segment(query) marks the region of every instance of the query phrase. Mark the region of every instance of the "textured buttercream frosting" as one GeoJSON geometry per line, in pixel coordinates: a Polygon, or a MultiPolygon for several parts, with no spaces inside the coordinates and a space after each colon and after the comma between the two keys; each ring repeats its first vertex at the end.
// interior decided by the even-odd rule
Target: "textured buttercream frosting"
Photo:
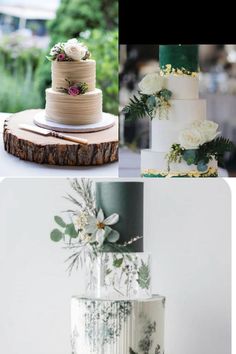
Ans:
{"type": "Polygon", "coordinates": [[[54,61],[52,63],[52,89],[57,92],[60,87],[68,87],[68,83],[64,80],[66,79],[76,83],[83,82],[87,83],[88,87],[88,91],[92,91],[95,90],[96,78],[96,61],[88,59],[83,61],[62,61],[64,62],[54,61]]]}
{"type": "Polygon", "coordinates": [[[78,125],[87,124],[91,124],[99,122],[102,118],[102,92],[99,88],[81,95],[75,96],[71,96],[65,93],[55,91],[51,88],[46,89],[46,115],[47,119],[58,123],[65,124],[78,125]]]}

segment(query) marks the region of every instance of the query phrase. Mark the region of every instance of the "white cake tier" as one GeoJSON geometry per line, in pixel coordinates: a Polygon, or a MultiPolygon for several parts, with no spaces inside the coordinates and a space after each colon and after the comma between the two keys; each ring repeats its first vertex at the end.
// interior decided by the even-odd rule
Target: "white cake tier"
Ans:
{"type": "Polygon", "coordinates": [[[99,88],[81,95],[76,96],[72,96],[64,93],[54,91],[50,88],[46,90],[46,102],[45,113],[48,120],[56,122],[62,124],[77,125],[86,124],[91,124],[99,122],[102,118],[102,92],[99,88]]]}
{"type": "Polygon", "coordinates": [[[139,354],[143,353],[154,354],[164,354],[164,324],[165,298],[161,296],[155,295],[152,298],[144,300],[122,300],[118,301],[76,297],[76,296],[71,299],[72,350],[72,354],[139,354]]]}
{"type": "Polygon", "coordinates": [[[101,298],[106,298],[119,300],[120,299],[136,299],[151,298],[151,256],[147,253],[140,252],[134,253],[105,252],[98,255],[96,260],[89,266],[89,273],[87,277],[88,281],[86,295],[87,293],[90,297],[101,298]]]}
{"type": "Polygon", "coordinates": [[[214,157],[209,163],[207,172],[199,172],[196,165],[187,165],[186,161],[183,160],[179,163],[171,163],[168,171],[168,165],[166,157],[167,152],[158,152],[150,149],[141,150],[141,175],[145,177],[172,177],[176,176],[197,177],[214,177],[217,173],[217,162],[214,157]]]}
{"type": "Polygon", "coordinates": [[[96,84],[96,64],[95,60],[88,59],[83,61],[63,61],[61,62],[57,61],[53,61],[51,69],[52,71],[52,87],[55,92],[61,87],[68,87],[68,83],[64,80],[66,79],[75,83],[84,82],[88,84],[88,90],[91,91],[95,90],[96,84]]]}
{"type": "Polygon", "coordinates": [[[189,127],[194,121],[199,120],[206,120],[206,100],[198,99],[196,100],[170,100],[171,106],[168,112],[168,117],[160,119],[156,117],[152,119],[151,136],[151,145],[153,150],[160,151],[168,151],[173,143],[179,143],[179,135],[181,131],[189,127]]]}
{"type": "Polygon", "coordinates": [[[165,88],[171,91],[172,93],[172,98],[175,99],[198,99],[199,97],[199,78],[185,75],[179,75],[179,76],[170,74],[172,75],[170,75],[165,77],[165,88]]]}

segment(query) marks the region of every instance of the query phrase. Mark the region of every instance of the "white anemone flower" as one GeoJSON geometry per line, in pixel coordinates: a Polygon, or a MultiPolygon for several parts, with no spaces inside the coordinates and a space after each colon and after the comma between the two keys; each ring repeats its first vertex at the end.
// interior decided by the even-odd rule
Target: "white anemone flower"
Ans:
{"type": "Polygon", "coordinates": [[[88,221],[85,230],[86,234],[91,234],[90,243],[97,241],[100,248],[102,246],[106,238],[109,242],[116,242],[119,238],[119,232],[115,230],[114,230],[109,226],[116,224],[119,220],[119,215],[115,213],[114,213],[105,219],[103,211],[104,210],[100,209],[96,217],[91,215],[88,217],[88,221]]]}

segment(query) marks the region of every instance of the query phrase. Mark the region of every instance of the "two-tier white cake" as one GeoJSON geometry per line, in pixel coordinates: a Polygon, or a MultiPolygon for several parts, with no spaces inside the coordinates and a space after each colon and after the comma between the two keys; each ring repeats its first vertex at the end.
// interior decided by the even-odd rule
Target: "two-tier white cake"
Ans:
{"type": "Polygon", "coordinates": [[[57,43],[51,50],[51,55],[50,59],[52,62],[51,73],[53,87],[46,89],[46,105],[45,109],[46,119],[60,124],[73,125],[81,125],[97,123],[102,120],[102,91],[96,88],[96,64],[95,60],[91,59],[87,48],[75,39],[71,39],[65,43],[57,43]]]}

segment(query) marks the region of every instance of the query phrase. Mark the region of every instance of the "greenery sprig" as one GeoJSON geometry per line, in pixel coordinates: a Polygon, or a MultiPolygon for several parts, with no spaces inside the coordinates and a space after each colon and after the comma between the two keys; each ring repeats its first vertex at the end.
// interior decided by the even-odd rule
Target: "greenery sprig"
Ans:
{"type": "Polygon", "coordinates": [[[233,151],[235,147],[233,143],[230,140],[223,137],[218,137],[213,140],[200,145],[198,149],[185,149],[179,144],[173,144],[170,151],[167,156],[168,164],[173,163],[171,162],[179,163],[183,160],[189,165],[195,164],[199,172],[205,172],[208,168],[207,164],[214,158],[221,164],[223,164],[223,158],[225,153],[233,151]]]}
{"type": "Polygon", "coordinates": [[[157,112],[158,112],[160,118],[168,118],[168,110],[171,106],[169,101],[172,95],[171,90],[163,89],[155,94],[151,95],[144,94],[139,91],[139,97],[134,95],[132,99],[131,97],[129,104],[121,111],[124,113],[127,120],[131,120],[141,118],[143,118],[147,116],[152,119],[154,118],[157,112]]]}

